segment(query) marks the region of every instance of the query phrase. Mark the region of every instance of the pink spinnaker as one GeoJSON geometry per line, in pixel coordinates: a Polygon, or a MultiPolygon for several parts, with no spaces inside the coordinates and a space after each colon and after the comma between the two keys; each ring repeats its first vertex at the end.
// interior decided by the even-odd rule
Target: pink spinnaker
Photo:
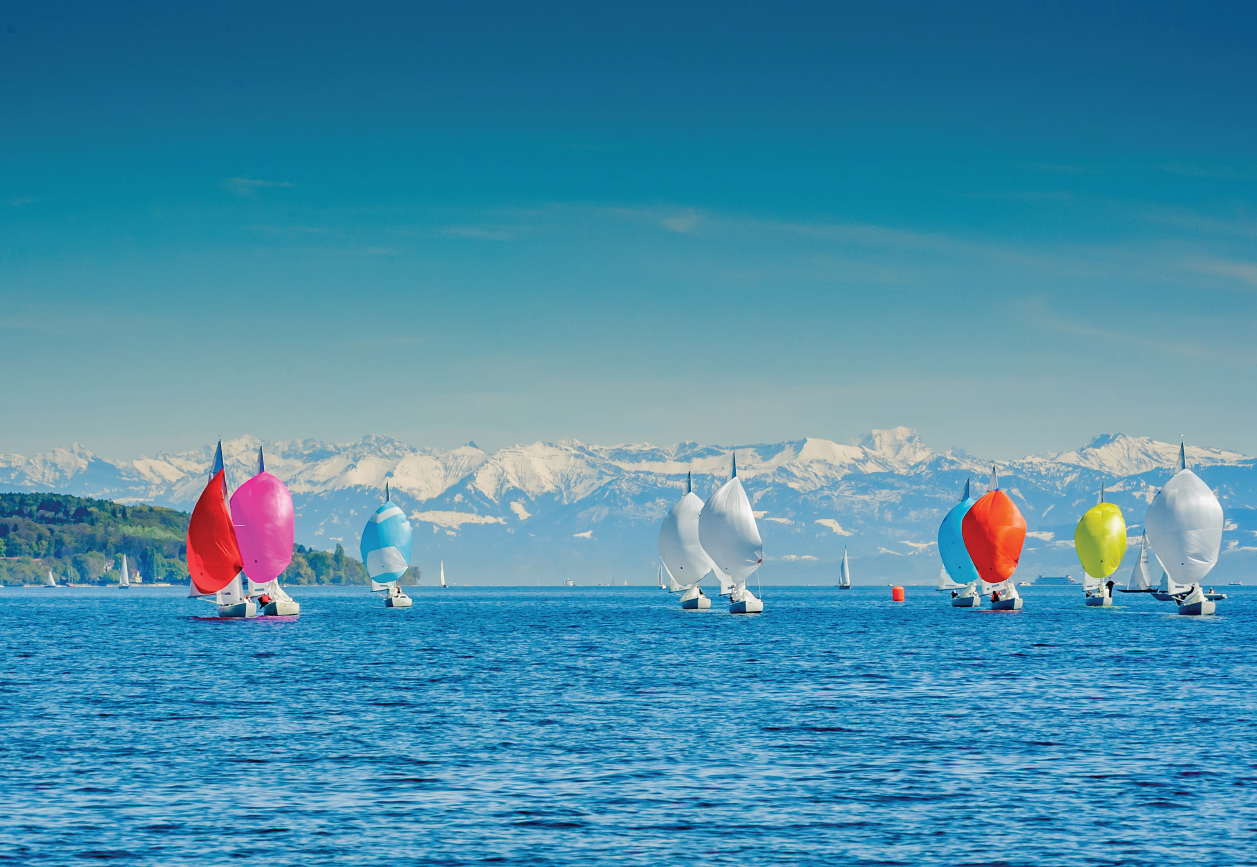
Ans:
{"type": "Polygon", "coordinates": [[[268,473],[262,472],[247,481],[236,490],[230,501],[231,515],[245,573],[254,583],[266,583],[276,578],[285,570],[292,560],[294,536],[294,510],[291,494],[282,481],[268,473]]]}

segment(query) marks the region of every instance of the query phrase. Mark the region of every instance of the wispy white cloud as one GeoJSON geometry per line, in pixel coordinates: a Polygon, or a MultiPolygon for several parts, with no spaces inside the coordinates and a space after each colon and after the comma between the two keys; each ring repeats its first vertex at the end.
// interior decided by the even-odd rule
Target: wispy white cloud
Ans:
{"type": "Polygon", "coordinates": [[[508,241],[514,238],[512,233],[500,228],[487,228],[470,225],[458,225],[445,228],[443,234],[453,237],[503,241],[508,241]]]}
{"type": "Polygon", "coordinates": [[[1235,278],[1257,287],[1257,264],[1248,262],[1231,261],[1216,259],[1199,259],[1186,263],[1190,269],[1200,272],[1235,278]]]}
{"type": "Polygon", "coordinates": [[[237,197],[248,198],[256,197],[258,189],[270,187],[290,187],[294,186],[291,182],[281,181],[270,181],[245,177],[226,178],[220,183],[220,187],[227,190],[237,197]]]}
{"type": "Polygon", "coordinates": [[[702,220],[702,216],[694,208],[688,208],[677,213],[665,217],[661,220],[661,224],[671,231],[684,234],[690,234],[702,220]]]}

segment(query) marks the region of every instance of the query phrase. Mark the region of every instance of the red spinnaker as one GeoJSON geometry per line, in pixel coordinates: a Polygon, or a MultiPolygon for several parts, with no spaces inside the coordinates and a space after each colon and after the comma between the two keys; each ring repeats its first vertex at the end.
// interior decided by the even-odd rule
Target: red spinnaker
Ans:
{"type": "Polygon", "coordinates": [[[243,568],[242,559],[224,492],[224,471],[220,471],[212,478],[200,497],[191,516],[187,538],[187,562],[193,586],[199,594],[215,593],[225,587],[243,568]]]}
{"type": "Polygon", "coordinates": [[[981,578],[988,583],[995,584],[1008,580],[1016,570],[1025,540],[1027,525],[1025,519],[1011,499],[998,488],[981,497],[964,516],[962,523],[962,534],[966,548],[981,578]]]}

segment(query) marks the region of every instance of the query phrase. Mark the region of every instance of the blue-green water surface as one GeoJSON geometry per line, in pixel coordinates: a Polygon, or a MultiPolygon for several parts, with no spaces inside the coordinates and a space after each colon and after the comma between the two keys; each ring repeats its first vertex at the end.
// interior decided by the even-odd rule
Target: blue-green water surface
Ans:
{"type": "Polygon", "coordinates": [[[952,609],[947,594],[911,587],[905,604],[891,603],[889,588],[766,588],[763,616],[680,611],[675,598],[654,588],[415,588],[412,610],[390,610],[363,588],[292,588],[304,609],[299,620],[222,621],[198,618],[214,609],[177,589],[0,589],[0,711],[1,863],[39,865],[104,860],[127,864],[405,865],[409,864],[698,865],[823,864],[1230,865],[1257,862],[1257,592],[1236,587],[1213,618],[1186,618],[1146,596],[1121,597],[1113,610],[1086,609],[1077,589],[1025,588],[1026,608],[1018,614],[952,609]]]}

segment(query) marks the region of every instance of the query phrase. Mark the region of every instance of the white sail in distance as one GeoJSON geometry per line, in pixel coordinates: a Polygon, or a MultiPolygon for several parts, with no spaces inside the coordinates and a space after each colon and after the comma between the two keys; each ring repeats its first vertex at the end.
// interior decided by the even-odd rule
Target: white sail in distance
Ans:
{"type": "Polygon", "coordinates": [[[844,547],[844,555],[840,567],[840,581],[839,586],[844,587],[851,587],[851,582],[847,549],[844,547]]]}
{"type": "Polygon", "coordinates": [[[122,563],[120,579],[120,587],[128,587],[130,586],[128,563],[125,553],[122,557],[122,563]]]}
{"type": "Polygon", "coordinates": [[[1140,555],[1132,571],[1127,587],[1127,591],[1147,591],[1152,589],[1152,574],[1150,565],[1147,535],[1146,531],[1142,534],[1140,555]]]}
{"type": "Polygon", "coordinates": [[[663,564],[671,578],[684,588],[699,583],[704,575],[713,569],[710,560],[699,539],[699,519],[704,507],[703,501],[692,492],[692,486],[687,478],[687,491],[665,517],[658,536],[658,548],[663,564]]]}
{"type": "Polygon", "coordinates": [[[726,578],[734,585],[744,584],[747,578],[757,570],[762,562],[762,542],[750,503],[740,479],[735,476],[714,492],[703,507],[699,519],[699,537],[702,549],[707,553],[716,567],[717,574],[726,578]]]}
{"type": "Polygon", "coordinates": [[[1145,530],[1149,542],[1163,564],[1170,579],[1178,584],[1190,584],[1200,581],[1216,564],[1220,549],[1224,522],[1221,505],[1209,487],[1185,465],[1185,451],[1181,446],[1179,468],[1149,506],[1145,519],[1145,530]]]}

